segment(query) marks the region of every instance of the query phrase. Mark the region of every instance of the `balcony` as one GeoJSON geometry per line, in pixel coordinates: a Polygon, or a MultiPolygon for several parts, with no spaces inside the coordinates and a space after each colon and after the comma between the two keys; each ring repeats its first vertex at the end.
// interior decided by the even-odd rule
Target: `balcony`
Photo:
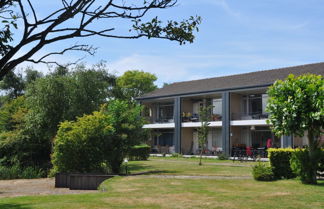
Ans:
{"type": "Polygon", "coordinates": [[[256,112],[254,113],[232,113],[231,116],[231,120],[263,120],[268,119],[268,113],[256,112]]]}
{"type": "MultiPolygon", "coordinates": [[[[201,122],[199,115],[200,114],[195,113],[193,114],[190,112],[183,112],[182,115],[182,122],[201,122]]],[[[210,117],[211,118],[207,121],[221,121],[222,119],[222,115],[216,114],[211,114],[210,117]]]]}

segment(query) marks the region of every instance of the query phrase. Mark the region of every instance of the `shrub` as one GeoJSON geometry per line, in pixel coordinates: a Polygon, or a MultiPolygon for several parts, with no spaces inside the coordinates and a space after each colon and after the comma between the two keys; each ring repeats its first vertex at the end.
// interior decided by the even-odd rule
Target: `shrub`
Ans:
{"type": "Polygon", "coordinates": [[[19,166],[17,165],[16,165],[9,167],[1,166],[0,169],[0,179],[6,180],[9,179],[18,179],[19,177],[19,175],[21,171],[19,166]]]}
{"type": "Polygon", "coordinates": [[[299,150],[292,153],[291,159],[290,161],[293,172],[301,179],[302,183],[312,183],[312,179],[316,178],[317,173],[320,174],[322,167],[321,169],[322,164],[322,160],[324,153],[324,151],[323,151],[319,149],[315,150],[314,155],[310,157],[310,153],[308,148],[304,149],[299,149],[299,150]],[[318,172],[314,172],[314,170],[316,171],[318,172]]]}
{"type": "Polygon", "coordinates": [[[151,148],[149,145],[145,144],[140,144],[142,145],[136,145],[131,148],[129,152],[129,160],[147,160],[149,157],[150,152],[151,148]]]}
{"type": "Polygon", "coordinates": [[[22,168],[18,165],[16,165],[9,167],[1,166],[0,169],[0,179],[6,180],[9,179],[26,179],[41,178],[46,176],[46,172],[41,169],[34,167],[30,167],[22,168]]]}
{"type": "Polygon", "coordinates": [[[98,172],[101,168],[102,162],[104,162],[104,153],[111,139],[110,134],[111,136],[112,129],[108,124],[108,117],[100,112],[94,112],[93,114],[81,117],[75,122],[69,122],[67,121],[60,124],[54,143],[54,149],[52,159],[54,173],[63,172],[79,172],[83,173],[88,172],[98,172]]]}
{"type": "Polygon", "coordinates": [[[46,172],[41,169],[34,167],[26,167],[26,168],[22,170],[21,174],[18,176],[23,179],[28,179],[39,178],[46,177],[46,172]]]}
{"type": "Polygon", "coordinates": [[[183,155],[179,153],[172,153],[172,155],[171,156],[175,158],[183,157],[183,155]]]}
{"type": "Polygon", "coordinates": [[[228,157],[224,154],[220,154],[218,157],[219,160],[228,160],[228,157]]]}
{"type": "Polygon", "coordinates": [[[268,155],[273,173],[275,177],[276,178],[280,179],[281,178],[287,178],[287,179],[296,177],[295,176],[295,175],[292,171],[290,164],[291,153],[295,151],[295,150],[290,148],[282,149],[278,149],[270,148],[272,149],[268,149],[268,155]]]}
{"type": "Polygon", "coordinates": [[[274,174],[271,167],[266,165],[267,164],[261,163],[259,162],[257,165],[253,166],[252,171],[253,176],[255,180],[262,181],[273,181],[275,178],[274,174]]]}
{"type": "Polygon", "coordinates": [[[124,101],[112,100],[109,104],[102,107],[101,111],[78,118],[76,122],[65,122],[61,123],[54,143],[54,151],[52,157],[53,168],[52,175],[58,172],[79,172],[83,173],[96,172],[104,172],[103,165],[108,166],[110,171],[116,174],[120,173],[121,166],[124,159],[130,152],[131,147],[144,140],[146,131],[142,127],[145,121],[140,117],[141,109],[139,105],[130,104],[124,101]]]}

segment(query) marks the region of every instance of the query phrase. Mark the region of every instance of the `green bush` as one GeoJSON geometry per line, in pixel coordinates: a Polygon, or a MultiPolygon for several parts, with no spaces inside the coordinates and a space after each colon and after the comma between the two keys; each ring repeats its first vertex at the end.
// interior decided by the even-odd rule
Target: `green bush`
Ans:
{"type": "Polygon", "coordinates": [[[277,179],[285,178],[290,179],[288,178],[293,178],[296,176],[295,175],[292,170],[290,164],[290,160],[292,152],[296,151],[295,150],[290,148],[282,149],[278,149],[270,148],[272,149],[268,149],[268,155],[270,162],[271,167],[274,175],[277,179]]]}
{"type": "Polygon", "coordinates": [[[19,177],[19,175],[21,171],[18,165],[13,165],[15,166],[9,167],[1,166],[0,169],[0,179],[6,180],[9,179],[18,179],[19,177]]]}
{"type": "Polygon", "coordinates": [[[224,154],[220,154],[218,157],[219,160],[228,160],[228,157],[224,154]]]}
{"type": "Polygon", "coordinates": [[[177,158],[182,157],[183,157],[183,155],[179,153],[172,153],[171,157],[177,158]]]}
{"type": "Polygon", "coordinates": [[[29,179],[46,177],[46,172],[45,172],[41,169],[34,167],[30,167],[22,168],[18,165],[16,165],[9,167],[1,166],[0,169],[0,178],[1,180],[14,179],[29,179]]]}
{"type": "Polygon", "coordinates": [[[129,160],[147,160],[149,157],[150,152],[151,148],[149,145],[145,144],[140,144],[142,145],[136,145],[131,148],[129,152],[129,160]]]}
{"type": "Polygon", "coordinates": [[[314,178],[316,178],[317,173],[320,174],[321,170],[323,169],[321,163],[323,163],[322,161],[324,153],[324,151],[323,151],[319,149],[314,152],[313,156],[310,156],[309,150],[307,148],[305,149],[299,149],[299,150],[292,153],[291,159],[290,161],[293,172],[301,179],[302,183],[312,183],[314,178]],[[314,171],[314,170],[318,172],[312,172],[314,171]]]}
{"type": "Polygon", "coordinates": [[[41,169],[33,167],[26,167],[26,168],[22,170],[21,174],[18,176],[23,179],[28,179],[39,178],[46,177],[46,172],[41,169]]]}
{"type": "Polygon", "coordinates": [[[262,181],[271,181],[275,180],[275,177],[271,167],[266,165],[267,164],[261,163],[259,162],[257,165],[253,166],[252,171],[253,176],[255,180],[262,181]]]}
{"type": "Polygon", "coordinates": [[[140,117],[141,109],[139,105],[130,104],[124,101],[115,100],[111,100],[108,104],[102,107],[101,111],[78,118],[76,122],[65,122],[61,123],[54,143],[54,151],[52,157],[52,162],[54,166],[51,175],[60,172],[73,172],[88,173],[99,172],[104,173],[103,165],[108,166],[110,171],[116,174],[120,173],[123,160],[129,154],[131,147],[144,140],[146,131],[142,127],[145,121],[140,117]]]}
{"type": "Polygon", "coordinates": [[[52,155],[53,171],[50,173],[69,172],[79,172],[83,173],[90,172],[97,172],[101,170],[101,166],[104,161],[104,153],[108,148],[111,137],[112,129],[108,124],[108,116],[99,112],[94,112],[93,114],[81,117],[75,122],[69,122],[67,121],[60,124],[54,143],[54,150],[52,155]]]}

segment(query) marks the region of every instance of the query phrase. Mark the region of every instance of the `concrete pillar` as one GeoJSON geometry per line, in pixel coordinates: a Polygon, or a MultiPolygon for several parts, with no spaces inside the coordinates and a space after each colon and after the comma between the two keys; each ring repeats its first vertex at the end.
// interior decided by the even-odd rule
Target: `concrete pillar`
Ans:
{"type": "Polygon", "coordinates": [[[176,97],[174,100],[174,119],[175,127],[174,132],[175,152],[180,153],[181,151],[181,99],[180,97],[176,97]]]}
{"type": "Polygon", "coordinates": [[[223,149],[224,153],[228,156],[230,155],[230,94],[229,92],[225,92],[223,93],[222,94],[222,141],[223,149]]]}

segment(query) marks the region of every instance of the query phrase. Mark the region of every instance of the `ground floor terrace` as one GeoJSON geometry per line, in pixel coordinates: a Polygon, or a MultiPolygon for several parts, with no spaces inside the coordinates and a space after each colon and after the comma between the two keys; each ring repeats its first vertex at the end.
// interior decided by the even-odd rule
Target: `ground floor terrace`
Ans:
{"type": "Polygon", "coordinates": [[[187,127],[181,128],[181,133],[180,142],[176,142],[175,132],[175,128],[170,128],[156,129],[152,130],[152,135],[148,142],[152,148],[151,152],[154,153],[166,154],[179,153],[186,155],[198,155],[202,151],[204,155],[216,155],[227,154],[228,156],[247,155],[263,157],[267,157],[267,149],[270,148],[287,148],[285,147],[299,148],[307,146],[307,133],[304,137],[290,136],[285,136],[279,137],[275,136],[268,126],[257,126],[254,125],[250,126],[230,126],[228,141],[224,141],[224,131],[222,127],[210,127],[207,140],[205,147],[199,147],[198,131],[198,127],[187,127]]]}

